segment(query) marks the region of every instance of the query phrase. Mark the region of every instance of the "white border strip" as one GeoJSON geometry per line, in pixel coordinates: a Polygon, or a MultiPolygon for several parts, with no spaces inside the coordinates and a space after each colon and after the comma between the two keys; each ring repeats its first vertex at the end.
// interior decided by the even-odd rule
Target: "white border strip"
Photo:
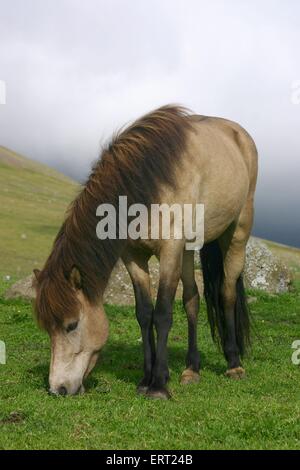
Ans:
{"type": "Polygon", "coordinates": [[[0,80],[0,104],[6,104],[6,82],[2,80],[0,80]]]}

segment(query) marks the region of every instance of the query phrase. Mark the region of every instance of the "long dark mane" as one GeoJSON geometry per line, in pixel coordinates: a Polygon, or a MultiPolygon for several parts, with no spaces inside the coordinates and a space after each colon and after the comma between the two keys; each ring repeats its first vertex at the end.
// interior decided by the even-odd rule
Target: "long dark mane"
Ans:
{"type": "Polygon", "coordinates": [[[99,220],[96,216],[96,210],[99,204],[109,203],[117,207],[119,195],[127,195],[129,205],[136,202],[148,205],[152,202],[156,201],[161,184],[175,186],[175,167],[180,164],[180,157],[186,148],[186,136],[191,124],[187,110],[178,106],[166,106],[146,115],[115,135],[109,144],[104,148],[85,185],[68,209],[65,220],[55,240],[52,252],[38,278],[37,285],[36,312],[39,323],[48,330],[53,323],[61,323],[65,317],[73,315],[77,305],[76,295],[69,282],[70,273],[74,265],[79,270],[82,280],[82,290],[91,303],[96,303],[103,291],[113,268],[119,258],[125,242],[124,240],[99,240],[96,235],[96,226],[99,220]]]}

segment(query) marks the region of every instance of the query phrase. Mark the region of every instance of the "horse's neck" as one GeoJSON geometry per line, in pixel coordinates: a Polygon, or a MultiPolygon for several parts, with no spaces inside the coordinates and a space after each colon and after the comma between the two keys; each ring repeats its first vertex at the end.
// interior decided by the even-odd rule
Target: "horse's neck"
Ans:
{"type": "Polygon", "coordinates": [[[92,290],[96,289],[96,284],[100,285],[102,294],[105,291],[114,268],[120,258],[127,243],[127,239],[122,239],[118,236],[114,239],[111,238],[102,240],[101,238],[95,239],[97,232],[97,226],[99,222],[96,215],[98,206],[105,203],[100,200],[94,200],[86,199],[85,204],[74,206],[71,212],[61,231],[64,238],[64,243],[70,256],[74,258],[74,265],[78,264],[83,271],[90,274],[92,285],[92,290]],[[85,243],[90,244],[90,249],[87,250],[86,257],[83,252],[85,243]],[[89,210],[84,209],[89,205],[89,210]],[[86,217],[91,217],[87,221],[86,217]]]}

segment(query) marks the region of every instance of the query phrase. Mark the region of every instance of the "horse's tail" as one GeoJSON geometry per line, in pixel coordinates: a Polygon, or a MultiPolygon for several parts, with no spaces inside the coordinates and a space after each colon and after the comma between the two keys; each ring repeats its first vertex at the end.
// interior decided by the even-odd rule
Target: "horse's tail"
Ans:
{"type": "MultiPolygon", "coordinates": [[[[218,241],[214,241],[205,245],[200,252],[204,284],[204,294],[207,306],[208,318],[211,330],[212,338],[220,344],[226,357],[224,349],[227,332],[224,309],[221,293],[224,277],[223,256],[218,241]]],[[[243,356],[247,348],[250,344],[250,323],[249,314],[244,287],[242,275],[237,279],[236,290],[237,297],[235,307],[235,326],[236,340],[240,355],[243,356]]]]}

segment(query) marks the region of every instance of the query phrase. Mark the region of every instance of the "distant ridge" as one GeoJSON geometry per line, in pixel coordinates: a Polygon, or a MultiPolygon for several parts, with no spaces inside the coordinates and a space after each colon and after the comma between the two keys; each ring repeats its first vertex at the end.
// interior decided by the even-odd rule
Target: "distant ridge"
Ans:
{"type": "Polygon", "coordinates": [[[5,147],[0,145],[0,164],[6,165],[12,167],[18,168],[25,169],[41,174],[54,177],[58,179],[63,180],[74,183],[74,181],[70,178],[56,170],[42,163],[33,160],[9,149],[5,147]]]}

